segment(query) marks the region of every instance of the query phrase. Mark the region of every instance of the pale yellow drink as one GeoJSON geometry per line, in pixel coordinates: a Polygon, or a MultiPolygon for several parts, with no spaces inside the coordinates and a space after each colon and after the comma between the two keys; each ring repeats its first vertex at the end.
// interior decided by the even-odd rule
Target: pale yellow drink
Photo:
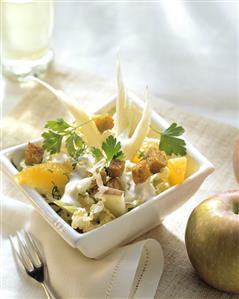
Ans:
{"type": "Polygon", "coordinates": [[[44,69],[52,58],[52,53],[49,49],[49,43],[52,32],[53,22],[53,1],[29,0],[0,0],[2,9],[1,29],[2,33],[3,61],[4,67],[17,75],[22,75],[30,73],[39,69],[44,69]]]}

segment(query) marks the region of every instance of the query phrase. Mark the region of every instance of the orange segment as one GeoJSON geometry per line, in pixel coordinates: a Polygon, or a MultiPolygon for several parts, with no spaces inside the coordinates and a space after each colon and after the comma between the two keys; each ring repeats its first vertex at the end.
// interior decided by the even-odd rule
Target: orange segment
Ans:
{"type": "Polygon", "coordinates": [[[187,158],[185,157],[179,157],[177,158],[173,158],[168,160],[168,164],[167,165],[170,171],[169,177],[169,181],[171,185],[174,185],[179,184],[183,182],[185,178],[185,175],[187,167],[187,158]]]}
{"type": "Polygon", "coordinates": [[[136,154],[131,161],[134,163],[136,163],[136,164],[140,162],[141,158],[140,159],[139,154],[136,154]]]}
{"type": "Polygon", "coordinates": [[[19,184],[26,185],[30,187],[35,188],[45,193],[51,193],[55,184],[61,192],[63,191],[65,186],[69,179],[69,176],[72,170],[72,166],[68,163],[59,163],[47,162],[41,164],[35,165],[31,167],[24,169],[16,175],[17,181],[18,179],[19,184]]]}

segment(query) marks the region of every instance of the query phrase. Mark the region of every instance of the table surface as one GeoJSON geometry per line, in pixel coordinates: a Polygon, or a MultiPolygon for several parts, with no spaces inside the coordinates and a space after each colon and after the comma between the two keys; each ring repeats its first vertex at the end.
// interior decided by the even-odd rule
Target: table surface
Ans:
{"type": "MultiPolygon", "coordinates": [[[[186,1],[172,3],[171,1],[155,2],[91,2],[70,1],[62,2],[57,1],[55,7],[55,23],[52,44],[55,54],[55,61],[59,63],[96,74],[110,81],[111,83],[115,81],[115,63],[118,51],[122,62],[124,76],[127,88],[143,93],[147,84],[151,93],[164,98],[174,103],[187,111],[191,111],[239,127],[238,98],[238,2],[220,2],[186,1]]],[[[19,99],[28,92],[28,88],[22,88],[17,84],[4,79],[2,83],[4,88],[2,96],[3,102],[2,109],[4,117],[19,99]]]]}

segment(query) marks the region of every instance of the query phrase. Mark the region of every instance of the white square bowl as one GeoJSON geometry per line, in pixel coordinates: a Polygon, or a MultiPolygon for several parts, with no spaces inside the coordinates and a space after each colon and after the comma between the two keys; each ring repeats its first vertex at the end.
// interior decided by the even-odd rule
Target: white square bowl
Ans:
{"type": "MultiPolygon", "coordinates": [[[[130,241],[160,224],[164,218],[178,208],[190,198],[197,190],[206,178],[214,169],[213,165],[197,150],[186,140],[189,165],[193,165],[194,171],[188,174],[187,178],[182,184],[171,187],[165,191],[116,219],[100,227],[86,233],[79,233],[76,231],[59,216],[36,190],[25,186],[18,186],[33,203],[38,212],[69,245],[80,250],[86,256],[92,258],[99,258],[114,248],[130,241]]],[[[12,178],[19,172],[14,165],[18,165],[24,155],[24,151],[27,145],[27,143],[5,149],[0,152],[0,159],[2,163],[4,172],[12,178]]],[[[143,101],[133,94],[129,92],[129,98],[132,102],[135,110],[134,118],[135,124],[140,116],[144,105],[143,101]]],[[[157,113],[153,112],[152,117],[152,126],[164,129],[170,125],[161,117],[157,113]]],[[[116,96],[113,96],[106,105],[94,113],[98,114],[113,111],[115,107],[116,96]]],[[[37,142],[41,141],[38,138],[37,142]]]]}

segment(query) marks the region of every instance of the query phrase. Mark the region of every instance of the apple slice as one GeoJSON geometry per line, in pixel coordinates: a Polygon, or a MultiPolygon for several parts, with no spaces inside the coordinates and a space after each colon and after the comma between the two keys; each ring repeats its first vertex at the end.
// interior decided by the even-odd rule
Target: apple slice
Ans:
{"type": "Polygon", "coordinates": [[[105,206],[113,215],[117,217],[122,215],[123,214],[127,211],[126,208],[124,197],[124,192],[116,189],[110,188],[103,194],[102,199],[102,200],[105,206]]]}

